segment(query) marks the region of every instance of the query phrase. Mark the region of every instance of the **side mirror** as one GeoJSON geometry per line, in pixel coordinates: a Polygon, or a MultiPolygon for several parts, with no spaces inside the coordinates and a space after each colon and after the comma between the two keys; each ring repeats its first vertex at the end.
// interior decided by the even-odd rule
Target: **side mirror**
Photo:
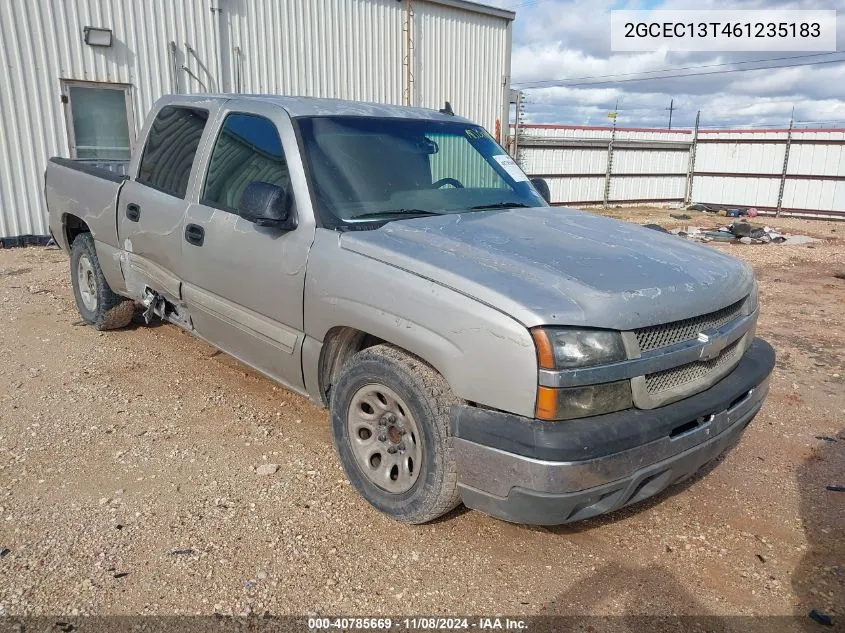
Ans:
{"type": "Polygon", "coordinates": [[[238,205],[239,214],[242,218],[259,226],[276,228],[287,231],[295,229],[297,225],[296,217],[293,211],[293,197],[290,189],[260,181],[251,181],[242,193],[238,205]]]}
{"type": "Polygon", "coordinates": [[[542,178],[534,178],[529,180],[536,190],[543,198],[547,203],[551,204],[551,195],[550,188],[547,181],[542,178]]]}

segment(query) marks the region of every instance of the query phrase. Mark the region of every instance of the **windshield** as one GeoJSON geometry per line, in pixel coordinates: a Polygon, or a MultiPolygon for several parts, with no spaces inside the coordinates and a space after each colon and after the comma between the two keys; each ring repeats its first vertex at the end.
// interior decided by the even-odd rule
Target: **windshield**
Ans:
{"type": "Polygon", "coordinates": [[[547,206],[523,172],[482,127],[465,123],[435,120],[385,119],[358,117],[309,117],[298,120],[316,203],[325,224],[335,227],[342,225],[436,214],[456,213],[474,210],[547,206]]]}

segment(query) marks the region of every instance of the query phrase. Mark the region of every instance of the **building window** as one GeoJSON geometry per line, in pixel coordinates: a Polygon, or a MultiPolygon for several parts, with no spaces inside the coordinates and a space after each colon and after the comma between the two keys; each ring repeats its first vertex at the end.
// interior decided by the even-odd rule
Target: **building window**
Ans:
{"type": "Polygon", "coordinates": [[[70,152],[71,158],[108,161],[129,161],[131,153],[131,140],[128,86],[119,85],[74,83],[66,82],[64,88],[64,93],[67,98],[69,121],[70,152]]]}
{"type": "Polygon", "coordinates": [[[215,144],[210,161],[201,203],[218,208],[237,213],[241,194],[250,182],[259,181],[287,188],[290,178],[276,126],[268,119],[255,115],[235,113],[228,114],[215,144]]]}
{"type": "Polygon", "coordinates": [[[185,197],[194,161],[204,128],[208,118],[208,111],[199,109],[173,106],[166,106],[160,110],[152,125],[146,142],[137,177],[138,182],[149,186],[179,198],[185,197]]]}

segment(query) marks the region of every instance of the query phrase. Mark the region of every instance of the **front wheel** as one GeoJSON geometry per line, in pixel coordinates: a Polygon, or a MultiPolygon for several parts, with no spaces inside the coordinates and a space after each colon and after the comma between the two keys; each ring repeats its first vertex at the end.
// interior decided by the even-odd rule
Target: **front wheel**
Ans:
{"type": "Polygon", "coordinates": [[[94,241],[90,233],[81,233],[74,239],[71,249],[71,273],[74,295],[79,312],[85,322],[100,330],[106,330],[124,327],[131,322],[134,311],[134,302],[125,299],[112,291],[104,276],[97,257],[94,241]]]}
{"type": "Polygon", "coordinates": [[[392,346],[378,345],[359,352],[346,365],[332,391],[331,414],[333,440],[348,478],[359,493],[374,507],[398,521],[415,524],[428,522],[453,509],[460,502],[449,428],[450,407],[458,402],[443,377],[423,361],[392,346]]]}

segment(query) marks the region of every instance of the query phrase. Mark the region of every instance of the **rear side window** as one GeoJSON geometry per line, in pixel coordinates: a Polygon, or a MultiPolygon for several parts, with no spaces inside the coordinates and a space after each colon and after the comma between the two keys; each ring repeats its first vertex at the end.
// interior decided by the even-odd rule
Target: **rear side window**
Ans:
{"type": "Polygon", "coordinates": [[[279,186],[288,189],[290,181],[289,171],[275,124],[262,116],[239,113],[228,114],[213,148],[201,202],[210,206],[237,213],[241,194],[250,182],[259,181],[279,186]]]}
{"type": "Polygon", "coordinates": [[[181,198],[185,197],[192,167],[204,128],[208,118],[208,112],[200,109],[172,106],[165,106],[157,115],[151,127],[141,161],[137,181],[171,195],[181,198]]]}

